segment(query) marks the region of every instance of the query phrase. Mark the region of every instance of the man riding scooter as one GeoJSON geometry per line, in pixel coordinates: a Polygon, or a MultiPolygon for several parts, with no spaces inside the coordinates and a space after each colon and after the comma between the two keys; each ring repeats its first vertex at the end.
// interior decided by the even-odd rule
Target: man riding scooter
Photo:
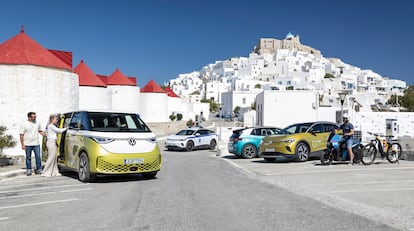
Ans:
{"type": "Polygon", "coordinates": [[[342,117],[343,123],[340,127],[340,128],[342,131],[343,136],[342,137],[339,141],[341,143],[346,143],[347,148],[349,155],[350,158],[348,159],[350,160],[349,165],[353,165],[354,154],[353,154],[352,150],[352,146],[354,142],[354,136],[353,138],[354,132],[354,126],[349,121],[349,115],[344,113],[342,117]]]}

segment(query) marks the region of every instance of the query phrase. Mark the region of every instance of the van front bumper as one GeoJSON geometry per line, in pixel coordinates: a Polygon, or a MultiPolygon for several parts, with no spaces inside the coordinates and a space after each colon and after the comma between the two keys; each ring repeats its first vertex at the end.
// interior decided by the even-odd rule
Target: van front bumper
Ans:
{"type": "Polygon", "coordinates": [[[96,171],[90,171],[98,174],[129,174],[136,173],[149,172],[160,171],[162,164],[162,159],[160,154],[156,154],[150,153],[152,154],[110,154],[103,156],[98,156],[96,162],[96,171]]]}

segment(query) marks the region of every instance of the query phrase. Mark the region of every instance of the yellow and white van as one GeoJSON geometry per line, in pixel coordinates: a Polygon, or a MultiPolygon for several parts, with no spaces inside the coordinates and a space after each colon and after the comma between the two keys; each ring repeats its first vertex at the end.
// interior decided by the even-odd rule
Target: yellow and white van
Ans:
{"type": "MultiPolygon", "coordinates": [[[[134,113],[109,111],[75,111],[66,113],[59,115],[59,128],[68,127],[68,130],[63,133],[58,135],[57,146],[58,144],[58,164],[59,168],[69,169],[77,172],[80,181],[87,182],[93,180],[96,175],[132,174],[141,173],[144,178],[154,178],[162,165],[161,153],[156,141],[156,137],[144,122],[134,113]]],[[[47,150],[43,144],[43,158],[47,158],[47,150]]]]}

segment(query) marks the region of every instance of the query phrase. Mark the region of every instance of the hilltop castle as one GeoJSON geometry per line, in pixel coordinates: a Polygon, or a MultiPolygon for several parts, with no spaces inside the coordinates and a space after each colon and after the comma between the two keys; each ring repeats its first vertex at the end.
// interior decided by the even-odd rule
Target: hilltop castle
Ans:
{"type": "Polygon", "coordinates": [[[321,52],[320,51],[309,46],[304,45],[300,43],[300,39],[299,35],[294,36],[290,31],[286,36],[285,39],[281,40],[270,38],[260,38],[258,45],[255,47],[254,52],[260,55],[273,53],[279,49],[284,49],[302,51],[307,52],[316,56],[320,56],[321,52]]]}

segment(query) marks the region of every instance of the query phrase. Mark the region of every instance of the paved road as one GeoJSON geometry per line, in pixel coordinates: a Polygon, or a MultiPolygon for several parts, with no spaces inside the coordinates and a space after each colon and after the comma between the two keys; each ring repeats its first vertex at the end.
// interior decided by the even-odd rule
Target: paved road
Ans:
{"type": "Polygon", "coordinates": [[[274,163],[269,163],[260,158],[248,160],[235,158],[233,155],[225,155],[223,159],[245,172],[250,176],[258,180],[278,186],[300,195],[315,199],[331,206],[342,209],[346,211],[362,215],[370,219],[397,227],[404,230],[414,230],[414,161],[402,161],[398,164],[391,164],[385,160],[377,160],[375,164],[369,166],[359,165],[349,166],[344,162],[338,162],[330,166],[321,165],[319,160],[315,160],[302,163],[300,162],[287,162],[282,160],[274,163]]]}
{"type": "Polygon", "coordinates": [[[241,166],[235,162],[248,163],[253,165],[260,164],[266,168],[276,168],[276,164],[266,164],[234,159],[216,157],[213,151],[175,152],[163,151],[164,165],[156,179],[145,180],[138,175],[126,177],[103,177],[92,183],[80,183],[73,174],[66,174],[62,177],[44,178],[36,176],[8,179],[0,182],[0,230],[162,230],[319,230],[394,230],[393,228],[350,212],[343,211],[307,197],[293,193],[273,184],[276,183],[261,178],[274,177],[272,171],[259,175],[246,173],[224,159],[241,166]]]}

